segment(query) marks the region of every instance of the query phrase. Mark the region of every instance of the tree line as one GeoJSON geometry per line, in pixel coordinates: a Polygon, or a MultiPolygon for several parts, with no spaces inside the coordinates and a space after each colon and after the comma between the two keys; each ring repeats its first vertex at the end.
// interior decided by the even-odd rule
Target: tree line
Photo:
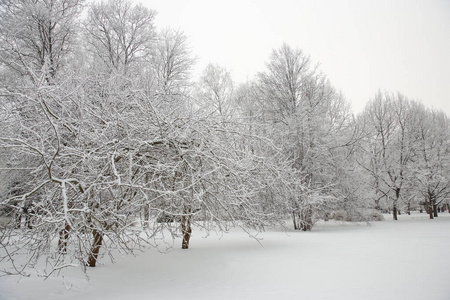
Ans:
{"type": "Polygon", "coordinates": [[[272,52],[265,69],[248,82],[236,84],[225,67],[209,64],[197,80],[190,74],[197,60],[189,47],[188,38],[181,30],[155,28],[156,11],[127,0],[85,3],[81,0],[5,0],[0,3],[0,127],[0,171],[2,176],[0,190],[0,260],[10,263],[4,273],[25,275],[41,261],[46,261],[45,274],[50,274],[68,266],[95,267],[101,253],[130,253],[162,243],[161,236],[182,237],[182,249],[188,249],[193,226],[223,231],[236,226],[250,233],[291,219],[293,229],[310,231],[317,220],[332,218],[355,221],[369,221],[378,216],[377,210],[391,210],[395,220],[399,212],[422,207],[433,217],[447,204],[450,190],[449,119],[443,112],[430,109],[400,94],[377,93],[361,114],[354,115],[347,100],[303,51],[284,44],[272,52]]]}

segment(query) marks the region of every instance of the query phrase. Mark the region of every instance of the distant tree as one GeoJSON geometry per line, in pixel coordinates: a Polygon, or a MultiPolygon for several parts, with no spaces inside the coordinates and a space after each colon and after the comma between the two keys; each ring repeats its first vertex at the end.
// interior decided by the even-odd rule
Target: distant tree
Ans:
{"type": "Polygon", "coordinates": [[[156,32],[154,26],[154,21],[156,12],[147,8],[141,4],[134,4],[130,1],[126,0],[110,0],[105,2],[95,3],[91,3],[88,10],[88,15],[84,25],[87,35],[88,48],[94,58],[99,60],[108,70],[115,70],[126,71],[128,66],[134,62],[141,61],[150,54],[152,45],[155,41],[156,32]]]}
{"type": "Polygon", "coordinates": [[[348,105],[345,100],[331,85],[324,75],[311,66],[310,58],[304,55],[301,50],[295,50],[285,44],[280,49],[274,50],[267,65],[267,71],[258,75],[259,98],[262,108],[261,112],[262,118],[270,127],[267,132],[276,145],[280,145],[283,149],[284,154],[291,164],[292,176],[296,178],[289,201],[295,229],[311,230],[314,220],[325,208],[329,207],[341,197],[336,188],[333,178],[337,169],[332,167],[334,160],[342,147],[349,146],[352,142],[334,135],[339,132],[350,131],[351,116],[348,105]]]}
{"type": "Polygon", "coordinates": [[[183,32],[168,28],[158,31],[151,61],[158,81],[158,91],[166,95],[174,96],[182,94],[189,85],[191,70],[196,60],[193,56],[189,47],[188,38],[183,32]]]}
{"type": "Polygon", "coordinates": [[[384,198],[392,202],[393,218],[397,221],[398,205],[401,198],[401,193],[404,186],[408,181],[407,177],[408,167],[414,154],[415,134],[414,116],[411,109],[412,102],[404,96],[400,94],[394,95],[379,92],[372,101],[368,104],[364,113],[366,117],[368,133],[367,132],[366,151],[369,158],[365,167],[368,172],[373,176],[377,193],[379,198],[377,200],[384,198]]]}
{"type": "Polygon", "coordinates": [[[264,104],[267,110],[273,113],[274,116],[288,117],[299,111],[302,101],[303,94],[305,86],[311,71],[311,62],[309,56],[306,56],[300,49],[292,49],[288,44],[284,44],[278,49],[273,51],[267,64],[267,72],[258,74],[260,85],[264,91],[265,99],[264,104]]]}
{"type": "Polygon", "coordinates": [[[417,144],[415,162],[411,168],[414,173],[414,183],[416,188],[425,199],[424,203],[427,211],[432,219],[438,216],[438,206],[447,201],[450,194],[450,179],[449,175],[450,167],[450,149],[449,140],[450,120],[443,112],[426,109],[423,106],[416,104],[417,122],[417,144]]]}
{"type": "Polygon", "coordinates": [[[233,112],[233,100],[234,84],[230,74],[226,69],[218,65],[210,64],[205,68],[198,84],[199,85],[196,100],[200,109],[208,114],[212,113],[212,114],[226,118],[230,116],[233,112]]]}
{"type": "Polygon", "coordinates": [[[18,0],[5,0],[0,3],[0,49],[1,53],[0,60],[9,70],[13,70],[22,76],[26,75],[28,79],[39,80],[39,76],[45,73],[45,81],[55,77],[57,72],[67,61],[68,54],[73,50],[79,16],[81,11],[82,0],[58,0],[40,1],[18,0]]]}

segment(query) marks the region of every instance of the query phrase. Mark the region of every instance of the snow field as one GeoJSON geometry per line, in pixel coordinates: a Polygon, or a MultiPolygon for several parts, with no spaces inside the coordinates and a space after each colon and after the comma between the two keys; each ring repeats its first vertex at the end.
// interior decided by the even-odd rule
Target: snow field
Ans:
{"type": "Polygon", "coordinates": [[[260,244],[245,233],[236,229],[221,237],[213,234],[204,239],[205,233],[194,229],[190,250],[181,250],[181,240],[176,241],[175,248],[167,253],[161,253],[153,248],[136,256],[117,257],[116,263],[112,264],[107,257],[102,258],[100,266],[88,270],[91,279],[88,283],[79,269],[68,269],[64,271],[64,278],[50,278],[45,281],[39,278],[0,277],[0,300],[45,299],[95,300],[142,299],[397,299],[450,299],[450,264],[448,257],[450,246],[450,214],[442,214],[436,220],[428,220],[426,214],[415,214],[411,216],[401,215],[398,222],[391,221],[391,216],[385,216],[386,221],[367,224],[336,223],[332,221],[319,223],[311,232],[298,232],[291,230],[271,229],[257,236],[262,239],[260,244]]]}

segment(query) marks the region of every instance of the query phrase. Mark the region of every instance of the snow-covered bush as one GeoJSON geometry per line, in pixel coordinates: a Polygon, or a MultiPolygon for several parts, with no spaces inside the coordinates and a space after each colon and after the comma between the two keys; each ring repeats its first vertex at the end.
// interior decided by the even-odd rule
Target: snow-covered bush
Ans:
{"type": "Polygon", "coordinates": [[[368,220],[371,221],[384,221],[385,219],[383,215],[378,211],[372,211],[372,212],[368,214],[368,220]]]}

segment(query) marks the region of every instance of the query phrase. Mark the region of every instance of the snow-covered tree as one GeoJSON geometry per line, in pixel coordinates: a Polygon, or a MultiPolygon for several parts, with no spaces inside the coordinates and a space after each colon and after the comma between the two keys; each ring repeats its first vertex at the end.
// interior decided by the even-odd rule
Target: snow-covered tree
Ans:
{"type": "Polygon", "coordinates": [[[417,124],[416,125],[417,142],[415,150],[415,158],[414,165],[410,167],[413,174],[413,183],[415,187],[414,191],[418,191],[425,201],[420,201],[425,204],[426,209],[429,214],[431,219],[438,216],[438,206],[447,201],[450,194],[450,179],[449,175],[450,167],[450,135],[449,137],[450,124],[449,117],[442,112],[428,109],[425,109],[422,105],[416,104],[417,124]]]}
{"type": "Polygon", "coordinates": [[[195,58],[193,56],[189,47],[188,38],[182,31],[166,28],[158,32],[155,45],[153,48],[151,60],[156,77],[157,78],[158,92],[161,93],[172,96],[182,95],[190,85],[190,72],[195,62],[195,58]]]}
{"type": "Polygon", "coordinates": [[[367,139],[364,145],[367,160],[361,164],[372,176],[377,195],[376,204],[381,199],[385,199],[392,204],[393,216],[394,220],[397,220],[398,208],[402,190],[407,181],[407,172],[411,159],[414,154],[415,133],[414,115],[411,109],[411,101],[400,94],[394,95],[379,92],[371,102],[367,105],[364,113],[367,129],[367,139]]]}
{"type": "Polygon", "coordinates": [[[84,26],[87,33],[86,38],[89,44],[88,51],[108,69],[112,70],[127,71],[128,66],[133,63],[144,62],[144,58],[150,54],[155,38],[156,32],[153,24],[156,15],[155,11],[149,9],[141,4],[135,4],[127,0],[111,0],[98,3],[91,3],[88,10],[88,15],[84,26]]]}
{"type": "Polygon", "coordinates": [[[335,183],[332,179],[338,169],[333,166],[336,156],[342,148],[351,145],[353,141],[345,140],[353,136],[337,137],[336,133],[350,131],[351,117],[348,105],[345,100],[331,85],[324,75],[311,66],[310,58],[298,49],[293,49],[285,44],[280,49],[274,50],[267,65],[267,71],[258,75],[259,97],[263,119],[270,124],[270,138],[278,145],[282,145],[283,151],[291,164],[292,176],[296,178],[294,182],[293,192],[289,198],[290,207],[295,229],[311,230],[314,218],[341,197],[337,192],[335,183]]]}
{"type": "Polygon", "coordinates": [[[218,65],[212,64],[208,64],[204,70],[199,82],[195,100],[200,109],[206,114],[212,114],[225,119],[233,114],[234,106],[233,100],[234,84],[230,74],[226,69],[218,65]]]}
{"type": "Polygon", "coordinates": [[[50,80],[67,63],[69,55],[73,50],[78,26],[78,18],[81,11],[82,0],[57,0],[41,1],[19,0],[5,0],[0,3],[0,49],[1,53],[0,60],[9,70],[15,72],[21,76],[25,76],[30,80],[39,80],[41,75],[45,74],[45,80],[50,80]]]}

